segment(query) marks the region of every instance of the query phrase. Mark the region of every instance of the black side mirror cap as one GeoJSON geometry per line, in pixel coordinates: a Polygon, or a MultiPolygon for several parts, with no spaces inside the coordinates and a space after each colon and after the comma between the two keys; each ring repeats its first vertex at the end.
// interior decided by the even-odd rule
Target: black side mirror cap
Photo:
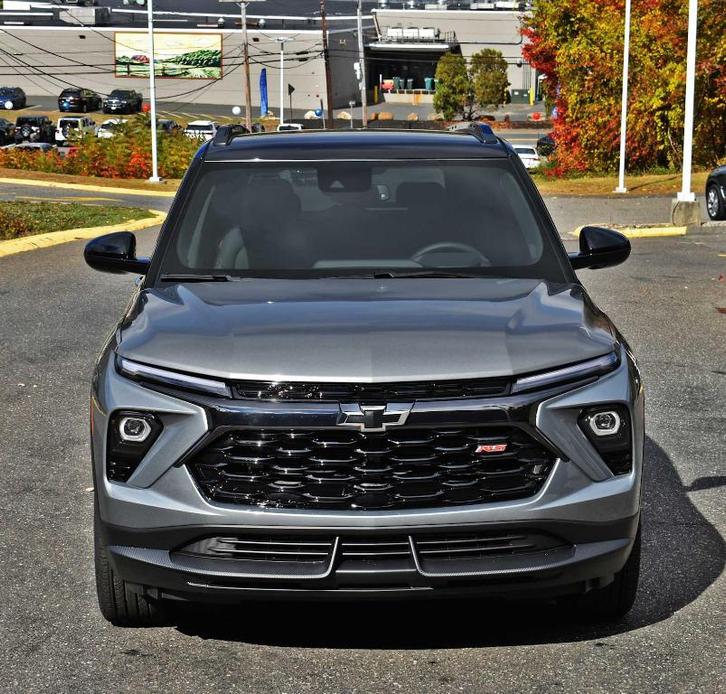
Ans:
{"type": "Polygon", "coordinates": [[[569,254],[570,263],[574,269],[590,268],[596,269],[618,265],[623,262],[629,257],[631,250],[631,245],[628,239],[622,234],[610,228],[586,226],[581,229],[579,236],[579,252],[569,254]]]}
{"type": "Polygon", "coordinates": [[[99,271],[119,274],[126,273],[147,274],[150,264],[150,259],[145,257],[137,258],[135,254],[136,242],[134,233],[123,231],[104,235],[91,240],[86,245],[84,249],[84,258],[87,264],[92,268],[99,271]]]}

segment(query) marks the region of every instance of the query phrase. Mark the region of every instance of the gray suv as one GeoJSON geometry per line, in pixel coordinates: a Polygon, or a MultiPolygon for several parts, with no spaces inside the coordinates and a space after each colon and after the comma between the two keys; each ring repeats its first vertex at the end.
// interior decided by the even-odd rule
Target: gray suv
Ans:
{"type": "Polygon", "coordinates": [[[163,624],[174,601],[219,602],[282,598],[379,600],[436,596],[545,596],[573,603],[581,616],[613,619],[627,612],[635,599],[639,568],[644,396],[640,376],[629,347],[605,314],[595,306],[573,271],[622,263],[631,251],[627,239],[608,229],[586,226],[580,236],[580,251],[568,256],[540,196],[510,145],[478,129],[464,132],[367,131],[250,134],[227,125],[201,147],[188,170],[150,259],[136,256],[134,235],[123,231],[93,240],[85,248],[86,263],[97,270],[144,275],[100,356],[93,379],[91,410],[97,588],[102,614],[114,624],[133,626],[163,624]]]}

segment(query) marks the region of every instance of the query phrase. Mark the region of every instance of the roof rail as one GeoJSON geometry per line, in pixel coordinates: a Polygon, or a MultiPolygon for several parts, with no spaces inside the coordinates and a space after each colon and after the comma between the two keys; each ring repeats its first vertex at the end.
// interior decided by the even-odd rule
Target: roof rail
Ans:
{"type": "Polygon", "coordinates": [[[219,127],[212,141],[214,145],[221,146],[227,146],[234,138],[242,135],[249,134],[249,132],[245,125],[238,124],[234,124],[232,125],[223,125],[219,127]]]}
{"type": "MultiPolygon", "coordinates": [[[[499,142],[498,138],[492,132],[487,132],[476,123],[472,123],[466,124],[459,124],[453,125],[448,128],[449,131],[459,134],[469,134],[474,136],[481,142],[485,144],[498,144],[499,142]]],[[[487,126],[487,130],[491,130],[491,128],[487,126]]]]}

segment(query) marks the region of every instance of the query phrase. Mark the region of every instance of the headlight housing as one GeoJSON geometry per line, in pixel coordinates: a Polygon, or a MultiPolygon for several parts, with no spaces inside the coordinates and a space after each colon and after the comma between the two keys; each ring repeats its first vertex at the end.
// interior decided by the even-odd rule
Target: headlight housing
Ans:
{"type": "Polygon", "coordinates": [[[578,425],[593,446],[614,475],[626,474],[632,470],[632,429],[630,415],[628,410],[623,404],[601,404],[583,410],[578,419],[578,425]]]}
{"type": "Polygon", "coordinates": [[[129,479],[158,437],[163,428],[161,422],[154,414],[150,413],[131,411],[116,411],[111,416],[109,420],[107,452],[106,453],[106,473],[109,480],[120,482],[125,482],[129,479]]]}

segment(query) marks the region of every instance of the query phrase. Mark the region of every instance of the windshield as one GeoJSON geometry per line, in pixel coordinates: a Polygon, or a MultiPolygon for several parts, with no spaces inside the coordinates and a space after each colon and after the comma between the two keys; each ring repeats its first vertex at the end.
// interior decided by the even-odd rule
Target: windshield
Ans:
{"type": "Polygon", "coordinates": [[[213,127],[209,124],[189,124],[187,127],[188,130],[199,131],[212,131],[213,127]]]}
{"type": "Polygon", "coordinates": [[[235,276],[317,277],[322,276],[372,276],[379,272],[404,274],[432,270],[463,270],[468,274],[567,280],[553,241],[543,228],[508,160],[477,161],[405,161],[290,163],[203,163],[178,224],[171,231],[161,262],[160,274],[221,274],[235,276]]]}
{"type": "Polygon", "coordinates": [[[79,123],[75,120],[63,119],[59,121],[59,127],[64,128],[75,128],[79,127],[79,123]]]}
{"type": "Polygon", "coordinates": [[[131,92],[119,90],[114,90],[110,93],[109,97],[120,98],[125,98],[129,96],[131,92]]]}
{"type": "Polygon", "coordinates": [[[535,156],[536,152],[534,148],[528,147],[515,147],[515,151],[519,154],[522,154],[535,156]]]}

